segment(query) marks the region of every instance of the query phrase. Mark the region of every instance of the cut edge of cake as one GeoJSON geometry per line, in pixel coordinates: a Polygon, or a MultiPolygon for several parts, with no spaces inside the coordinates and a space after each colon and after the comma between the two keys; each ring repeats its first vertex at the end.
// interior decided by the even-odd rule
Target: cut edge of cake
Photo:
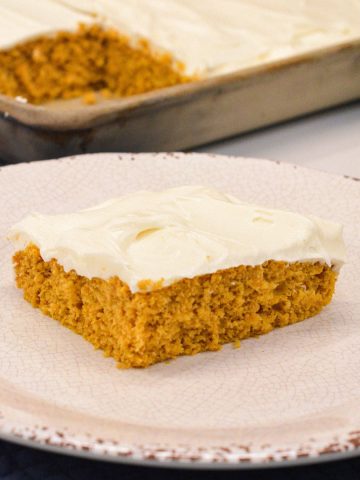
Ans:
{"type": "Polygon", "coordinates": [[[82,336],[107,356],[113,357],[121,368],[144,367],[182,355],[191,355],[206,351],[217,351],[224,344],[233,342],[237,345],[240,340],[267,333],[277,327],[282,327],[304,320],[317,314],[330,302],[334,292],[337,273],[332,267],[322,262],[289,262],[270,260],[255,266],[239,266],[192,278],[185,278],[165,287],[150,291],[132,293],[127,285],[116,276],[106,280],[80,276],[74,270],[66,272],[56,259],[44,261],[37,246],[30,244],[13,256],[17,287],[23,290],[24,297],[31,305],[82,336]]]}

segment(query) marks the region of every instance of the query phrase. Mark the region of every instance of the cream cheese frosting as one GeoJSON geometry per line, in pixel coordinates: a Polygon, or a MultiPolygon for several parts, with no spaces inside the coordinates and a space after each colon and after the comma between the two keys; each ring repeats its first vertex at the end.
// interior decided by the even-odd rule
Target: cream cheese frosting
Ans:
{"type": "Polygon", "coordinates": [[[46,261],[54,258],[68,271],[73,269],[80,275],[90,278],[96,277],[104,279],[117,276],[128,285],[132,292],[139,292],[139,281],[150,280],[166,286],[184,278],[189,278],[240,265],[258,265],[270,259],[289,262],[304,261],[320,261],[339,269],[345,260],[345,247],[343,242],[341,225],[310,216],[246,204],[234,197],[204,186],[184,186],[157,192],[143,191],[110,200],[97,206],[71,214],[54,215],[30,214],[11,229],[9,236],[19,250],[31,242],[39,247],[42,258],[46,261]]]}
{"type": "Polygon", "coordinates": [[[209,76],[221,74],[287,57],[360,37],[360,0],[203,0],[196,2],[192,0],[40,0],[35,3],[27,0],[0,0],[0,48],[22,41],[31,36],[61,29],[73,30],[78,22],[91,23],[95,22],[110,26],[128,34],[147,38],[157,47],[165,50],[184,63],[188,73],[209,76]]]}
{"type": "Polygon", "coordinates": [[[47,35],[59,30],[64,30],[71,31],[76,29],[79,23],[88,23],[91,19],[88,14],[82,14],[82,13],[54,0],[37,0],[35,3],[27,0],[0,0],[0,49],[7,48],[33,37],[40,35],[47,35]]]}

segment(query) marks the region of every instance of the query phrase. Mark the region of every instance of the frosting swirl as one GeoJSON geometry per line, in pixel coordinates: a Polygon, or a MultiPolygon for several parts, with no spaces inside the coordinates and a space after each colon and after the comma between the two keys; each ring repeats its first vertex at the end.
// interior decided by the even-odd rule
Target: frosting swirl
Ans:
{"type": "Polygon", "coordinates": [[[74,269],[79,275],[107,279],[116,275],[129,286],[132,292],[140,291],[139,282],[147,280],[167,286],[183,278],[189,278],[240,265],[258,265],[270,259],[289,262],[304,261],[320,261],[339,268],[345,260],[345,249],[340,225],[311,216],[260,207],[244,203],[231,196],[203,186],[184,186],[158,192],[143,191],[110,200],[100,205],[73,214],[51,215],[31,214],[11,228],[9,237],[19,249],[31,242],[38,246],[42,257],[46,261],[54,258],[68,271],[74,269]]]}

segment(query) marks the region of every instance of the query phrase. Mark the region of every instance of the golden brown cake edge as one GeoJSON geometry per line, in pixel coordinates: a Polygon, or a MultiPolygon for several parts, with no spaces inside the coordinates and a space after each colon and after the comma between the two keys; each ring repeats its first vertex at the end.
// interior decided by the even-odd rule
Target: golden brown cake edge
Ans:
{"type": "Polygon", "coordinates": [[[105,355],[113,357],[121,368],[143,367],[182,355],[191,355],[204,351],[219,350],[223,344],[267,333],[276,328],[299,322],[320,312],[330,301],[334,292],[337,273],[326,264],[305,262],[290,263],[271,260],[257,266],[241,266],[218,271],[214,273],[181,280],[169,286],[153,291],[132,293],[126,284],[116,277],[106,280],[96,278],[90,279],[77,275],[75,271],[65,272],[55,259],[46,262],[42,259],[38,248],[31,244],[13,256],[17,287],[23,290],[25,299],[32,305],[82,336],[96,347],[103,350],[105,355]]]}
{"type": "Polygon", "coordinates": [[[97,103],[96,91],[103,99],[126,97],[193,81],[195,77],[186,75],[184,65],[175,59],[168,53],[157,50],[145,39],[132,39],[116,30],[96,24],[82,24],[73,32],[59,31],[51,35],[44,35],[19,43],[12,47],[0,50],[0,92],[11,97],[22,97],[34,104],[40,104],[55,100],[82,97],[84,102],[88,104],[97,103]]]}

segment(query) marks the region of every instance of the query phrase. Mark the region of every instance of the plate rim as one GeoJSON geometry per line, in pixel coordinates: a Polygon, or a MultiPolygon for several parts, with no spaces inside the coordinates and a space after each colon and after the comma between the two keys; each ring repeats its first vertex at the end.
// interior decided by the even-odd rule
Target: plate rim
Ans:
{"type": "Polygon", "coordinates": [[[3,432],[0,424],[0,441],[3,441],[24,447],[64,456],[106,463],[133,466],[170,469],[203,470],[231,471],[240,470],[262,470],[295,467],[300,467],[354,459],[360,457],[360,431],[357,440],[358,446],[352,449],[347,449],[336,451],[323,452],[315,455],[303,456],[275,460],[257,461],[240,460],[236,462],[220,461],[205,461],[183,460],[179,459],[175,460],[162,460],[155,458],[138,458],[127,456],[112,455],[79,449],[74,449],[67,446],[61,446],[50,443],[38,441],[23,437],[17,434],[11,434],[3,432]]]}

